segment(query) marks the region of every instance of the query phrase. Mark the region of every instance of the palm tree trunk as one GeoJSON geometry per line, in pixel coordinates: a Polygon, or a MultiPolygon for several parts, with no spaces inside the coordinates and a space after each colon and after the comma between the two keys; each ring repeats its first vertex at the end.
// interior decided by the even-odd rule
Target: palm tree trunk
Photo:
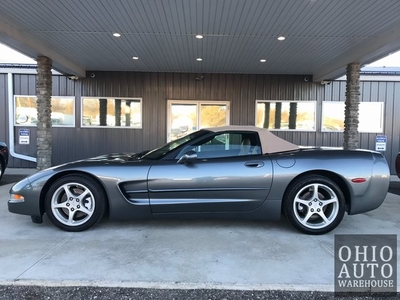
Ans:
{"type": "Polygon", "coordinates": [[[51,110],[52,77],[51,69],[52,65],[52,61],[48,57],[38,56],[37,59],[37,81],[36,85],[37,105],[37,169],[42,170],[51,167],[52,151],[52,133],[51,110]]]}
{"type": "Polygon", "coordinates": [[[345,105],[344,136],[343,149],[357,149],[359,146],[359,137],[358,128],[359,118],[360,86],[360,63],[352,63],[347,65],[347,73],[346,100],[345,105]]]}

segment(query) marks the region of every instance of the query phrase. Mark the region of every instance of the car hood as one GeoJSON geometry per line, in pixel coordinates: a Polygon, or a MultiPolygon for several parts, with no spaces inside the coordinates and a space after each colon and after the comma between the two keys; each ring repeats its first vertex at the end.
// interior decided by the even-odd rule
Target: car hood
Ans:
{"type": "MultiPolygon", "coordinates": [[[[131,162],[136,163],[143,162],[145,161],[140,158],[148,151],[144,151],[139,153],[112,153],[90,158],[74,161],[52,167],[46,170],[61,171],[71,169],[78,169],[82,168],[83,169],[89,167],[108,165],[114,165],[125,164],[131,162]]],[[[148,165],[148,162],[144,163],[148,165]]]]}
{"type": "Polygon", "coordinates": [[[79,161],[86,162],[91,162],[95,161],[99,162],[101,161],[112,162],[119,162],[117,161],[126,162],[131,161],[140,160],[141,157],[149,151],[142,151],[144,152],[136,153],[115,153],[107,154],[82,160],[79,161]]]}
{"type": "Polygon", "coordinates": [[[41,182],[44,184],[46,180],[58,172],[76,170],[80,171],[95,174],[99,174],[92,171],[96,169],[105,165],[123,165],[130,162],[136,162],[145,167],[147,167],[154,162],[151,161],[141,160],[141,157],[148,151],[144,151],[139,153],[114,153],[108,154],[86,159],[70,162],[63,164],[54,166],[38,172],[26,178],[15,184],[15,189],[13,186],[10,191],[10,192],[16,189],[20,189],[21,186],[25,186],[27,184],[31,184],[36,181],[41,182]]]}

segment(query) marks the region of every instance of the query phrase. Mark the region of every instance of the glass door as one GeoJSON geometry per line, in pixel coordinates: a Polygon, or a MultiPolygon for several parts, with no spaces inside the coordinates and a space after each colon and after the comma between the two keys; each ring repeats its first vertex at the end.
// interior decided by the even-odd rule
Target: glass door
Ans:
{"type": "Polygon", "coordinates": [[[168,116],[167,137],[167,141],[171,141],[193,132],[202,128],[224,126],[229,124],[229,101],[182,101],[170,100],[168,103],[168,116]]]}

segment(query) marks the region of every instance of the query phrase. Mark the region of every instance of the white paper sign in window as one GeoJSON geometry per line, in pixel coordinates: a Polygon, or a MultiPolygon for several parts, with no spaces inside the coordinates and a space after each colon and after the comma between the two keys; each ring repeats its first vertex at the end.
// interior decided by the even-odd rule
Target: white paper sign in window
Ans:
{"type": "MultiPolygon", "coordinates": [[[[358,131],[365,133],[379,133],[383,132],[383,118],[384,106],[383,102],[360,102],[359,107],[359,118],[358,131]]],[[[334,102],[323,102],[322,131],[344,131],[345,107],[345,102],[334,102]]]]}

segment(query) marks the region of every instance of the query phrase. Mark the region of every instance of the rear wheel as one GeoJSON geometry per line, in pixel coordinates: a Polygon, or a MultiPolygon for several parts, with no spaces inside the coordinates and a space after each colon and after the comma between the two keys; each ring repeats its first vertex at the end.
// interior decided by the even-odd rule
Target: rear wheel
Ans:
{"type": "Polygon", "coordinates": [[[106,203],[106,197],[101,186],[95,181],[89,177],[78,175],[68,175],[59,179],[50,187],[45,200],[45,206],[46,212],[50,220],[58,227],[66,231],[72,231],[74,232],[86,230],[98,222],[104,215],[106,203]]]}
{"type": "Polygon", "coordinates": [[[345,199],[343,193],[336,183],[327,177],[316,175],[311,175],[299,179],[291,184],[285,194],[283,205],[284,205],[284,214],[294,227],[303,232],[309,234],[323,234],[329,232],[338,226],[344,216],[345,208],[345,199]]]}

